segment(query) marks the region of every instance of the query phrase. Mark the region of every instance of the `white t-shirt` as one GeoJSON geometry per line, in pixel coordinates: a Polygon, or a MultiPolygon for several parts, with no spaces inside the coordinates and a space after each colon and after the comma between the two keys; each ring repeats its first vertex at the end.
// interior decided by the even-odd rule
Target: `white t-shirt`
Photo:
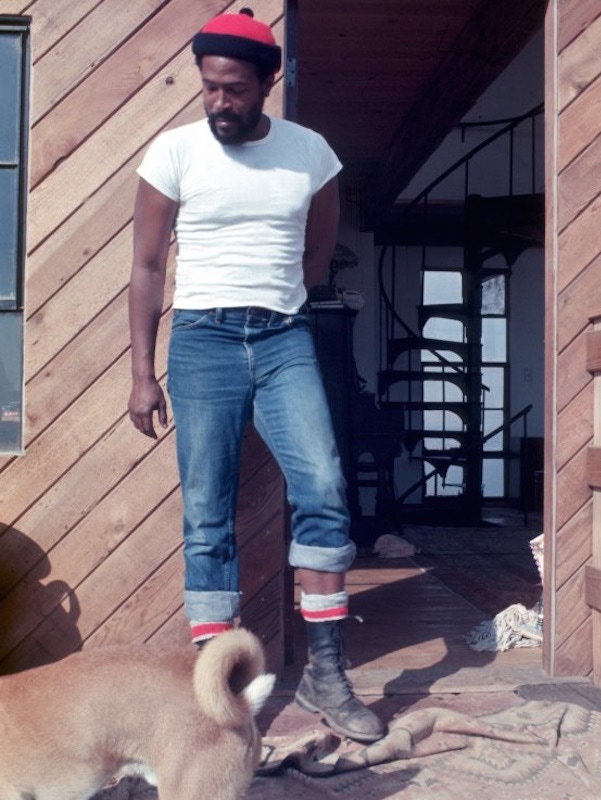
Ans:
{"type": "Polygon", "coordinates": [[[302,266],[306,220],[312,196],[342,169],[339,160],[322,136],[297,124],[277,118],[270,118],[270,130],[265,138],[240,145],[223,145],[213,136],[206,119],[162,133],[150,146],[137,172],[145,180],[163,194],[180,204],[175,226],[177,245],[176,287],[173,304],[175,308],[196,309],[217,307],[260,306],[284,313],[296,313],[306,299],[302,266]]]}

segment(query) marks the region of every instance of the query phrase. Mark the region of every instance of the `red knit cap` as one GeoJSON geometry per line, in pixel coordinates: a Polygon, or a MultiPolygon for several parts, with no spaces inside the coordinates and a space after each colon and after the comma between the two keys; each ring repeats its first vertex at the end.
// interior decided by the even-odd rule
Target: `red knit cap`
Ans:
{"type": "Polygon", "coordinates": [[[250,9],[244,9],[238,14],[222,14],[209,21],[193,39],[192,48],[197,60],[206,55],[216,55],[251,61],[272,71],[277,71],[281,65],[281,48],[277,45],[269,25],[255,20],[250,9]]]}

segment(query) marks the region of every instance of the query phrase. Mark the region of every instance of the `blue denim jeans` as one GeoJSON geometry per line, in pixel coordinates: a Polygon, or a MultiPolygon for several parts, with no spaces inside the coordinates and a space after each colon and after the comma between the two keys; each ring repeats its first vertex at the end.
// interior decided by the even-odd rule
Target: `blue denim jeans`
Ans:
{"type": "Polygon", "coordinates": [[[256,307],[174,311],[168,361],[168,389],[175,419],[178,461],[184,508],[185,609],[189,619],[199,622],[230,621],[239,614],[239,567],[235,536],[235,522],[241,446],[247,422],[251,420],[283,471],[291,513],[291,543],[288,557],[291,566],[329,572],[346,572],[355,555],[355,545],[350,541],[346,488],[307,316],[301,313],[291,316],[256,307]]]}

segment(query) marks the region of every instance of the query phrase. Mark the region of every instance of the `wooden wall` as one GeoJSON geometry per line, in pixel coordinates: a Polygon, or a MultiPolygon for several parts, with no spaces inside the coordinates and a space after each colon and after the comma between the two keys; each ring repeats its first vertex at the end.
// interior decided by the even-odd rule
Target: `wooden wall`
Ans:
{"type": "MultiPolygon", "coordinates": [[[[56,659],[79,647],[118,641],[189,640],[183,616],[180,504],[171,424],[155,444],[134,430],[125,411],[130,386],[126,295],[131,257],[131,220],[136,181],[135,170],[149,141],[162,129],[193,121],[204,114],[198,73],[190,49],[191,36],[213,15],[251,5],[257,17],[271,24],[281,44],[283,33],[283,0],[126,0],[0,0],[0,14],[24,14],[32,16],[33,77],[30,185],[26,279],[26,455],[0,459],[0,671],[9,671],[56,659]]],[[[261,632],[274,668],[281,666],[282,574],[266,566],[265,553],[283,559],[283,487],[280,475],[251,430],[245,453],[245,477],[239,512],[245,586],[245,622],[261,632]]],[[[169,318],[167,299],[158,342],[158,363],[163,374],[169,318]]],[[[269,113],[282,114],[281,80],[269,99],[269,113]]]]}
{"type": "Polygon", "coordinates": [[[593,621],[585,581],[593,550],[593,499],[589,449],[593,442],[594,386],[587,355],[587,340],[593,326],[592,319],[601,314],[601,118],[599,111],[601,100],[601,7],[596,0],[550,0],[547,12],[546,51],[547,218],[546,371],[545,554],[545,635],[544,656],[547,669],[554,675],[589,675],[593,668],[593,621]]]}

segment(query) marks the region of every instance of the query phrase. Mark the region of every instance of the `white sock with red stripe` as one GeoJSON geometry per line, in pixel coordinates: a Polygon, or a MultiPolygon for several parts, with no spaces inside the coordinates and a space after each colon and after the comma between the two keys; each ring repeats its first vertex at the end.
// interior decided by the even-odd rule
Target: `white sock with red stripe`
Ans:
{"type": "Polygon", "coordinates": [[[233,628],[233,622],[229,621],[211,622],[202,622],[191,620],[190,624],[192,640],[195,643],[209,639],[217,635],[233,628]]]}
{"type": "Polygon", "coordinates": [[[342,591],[337,593],[329,595],[307,594],[301,591],[301,597],[300,608],[301,614],[306,622],[328,622],[343,619],[348,616],[348,595],[346,591],[342,591]]]}

